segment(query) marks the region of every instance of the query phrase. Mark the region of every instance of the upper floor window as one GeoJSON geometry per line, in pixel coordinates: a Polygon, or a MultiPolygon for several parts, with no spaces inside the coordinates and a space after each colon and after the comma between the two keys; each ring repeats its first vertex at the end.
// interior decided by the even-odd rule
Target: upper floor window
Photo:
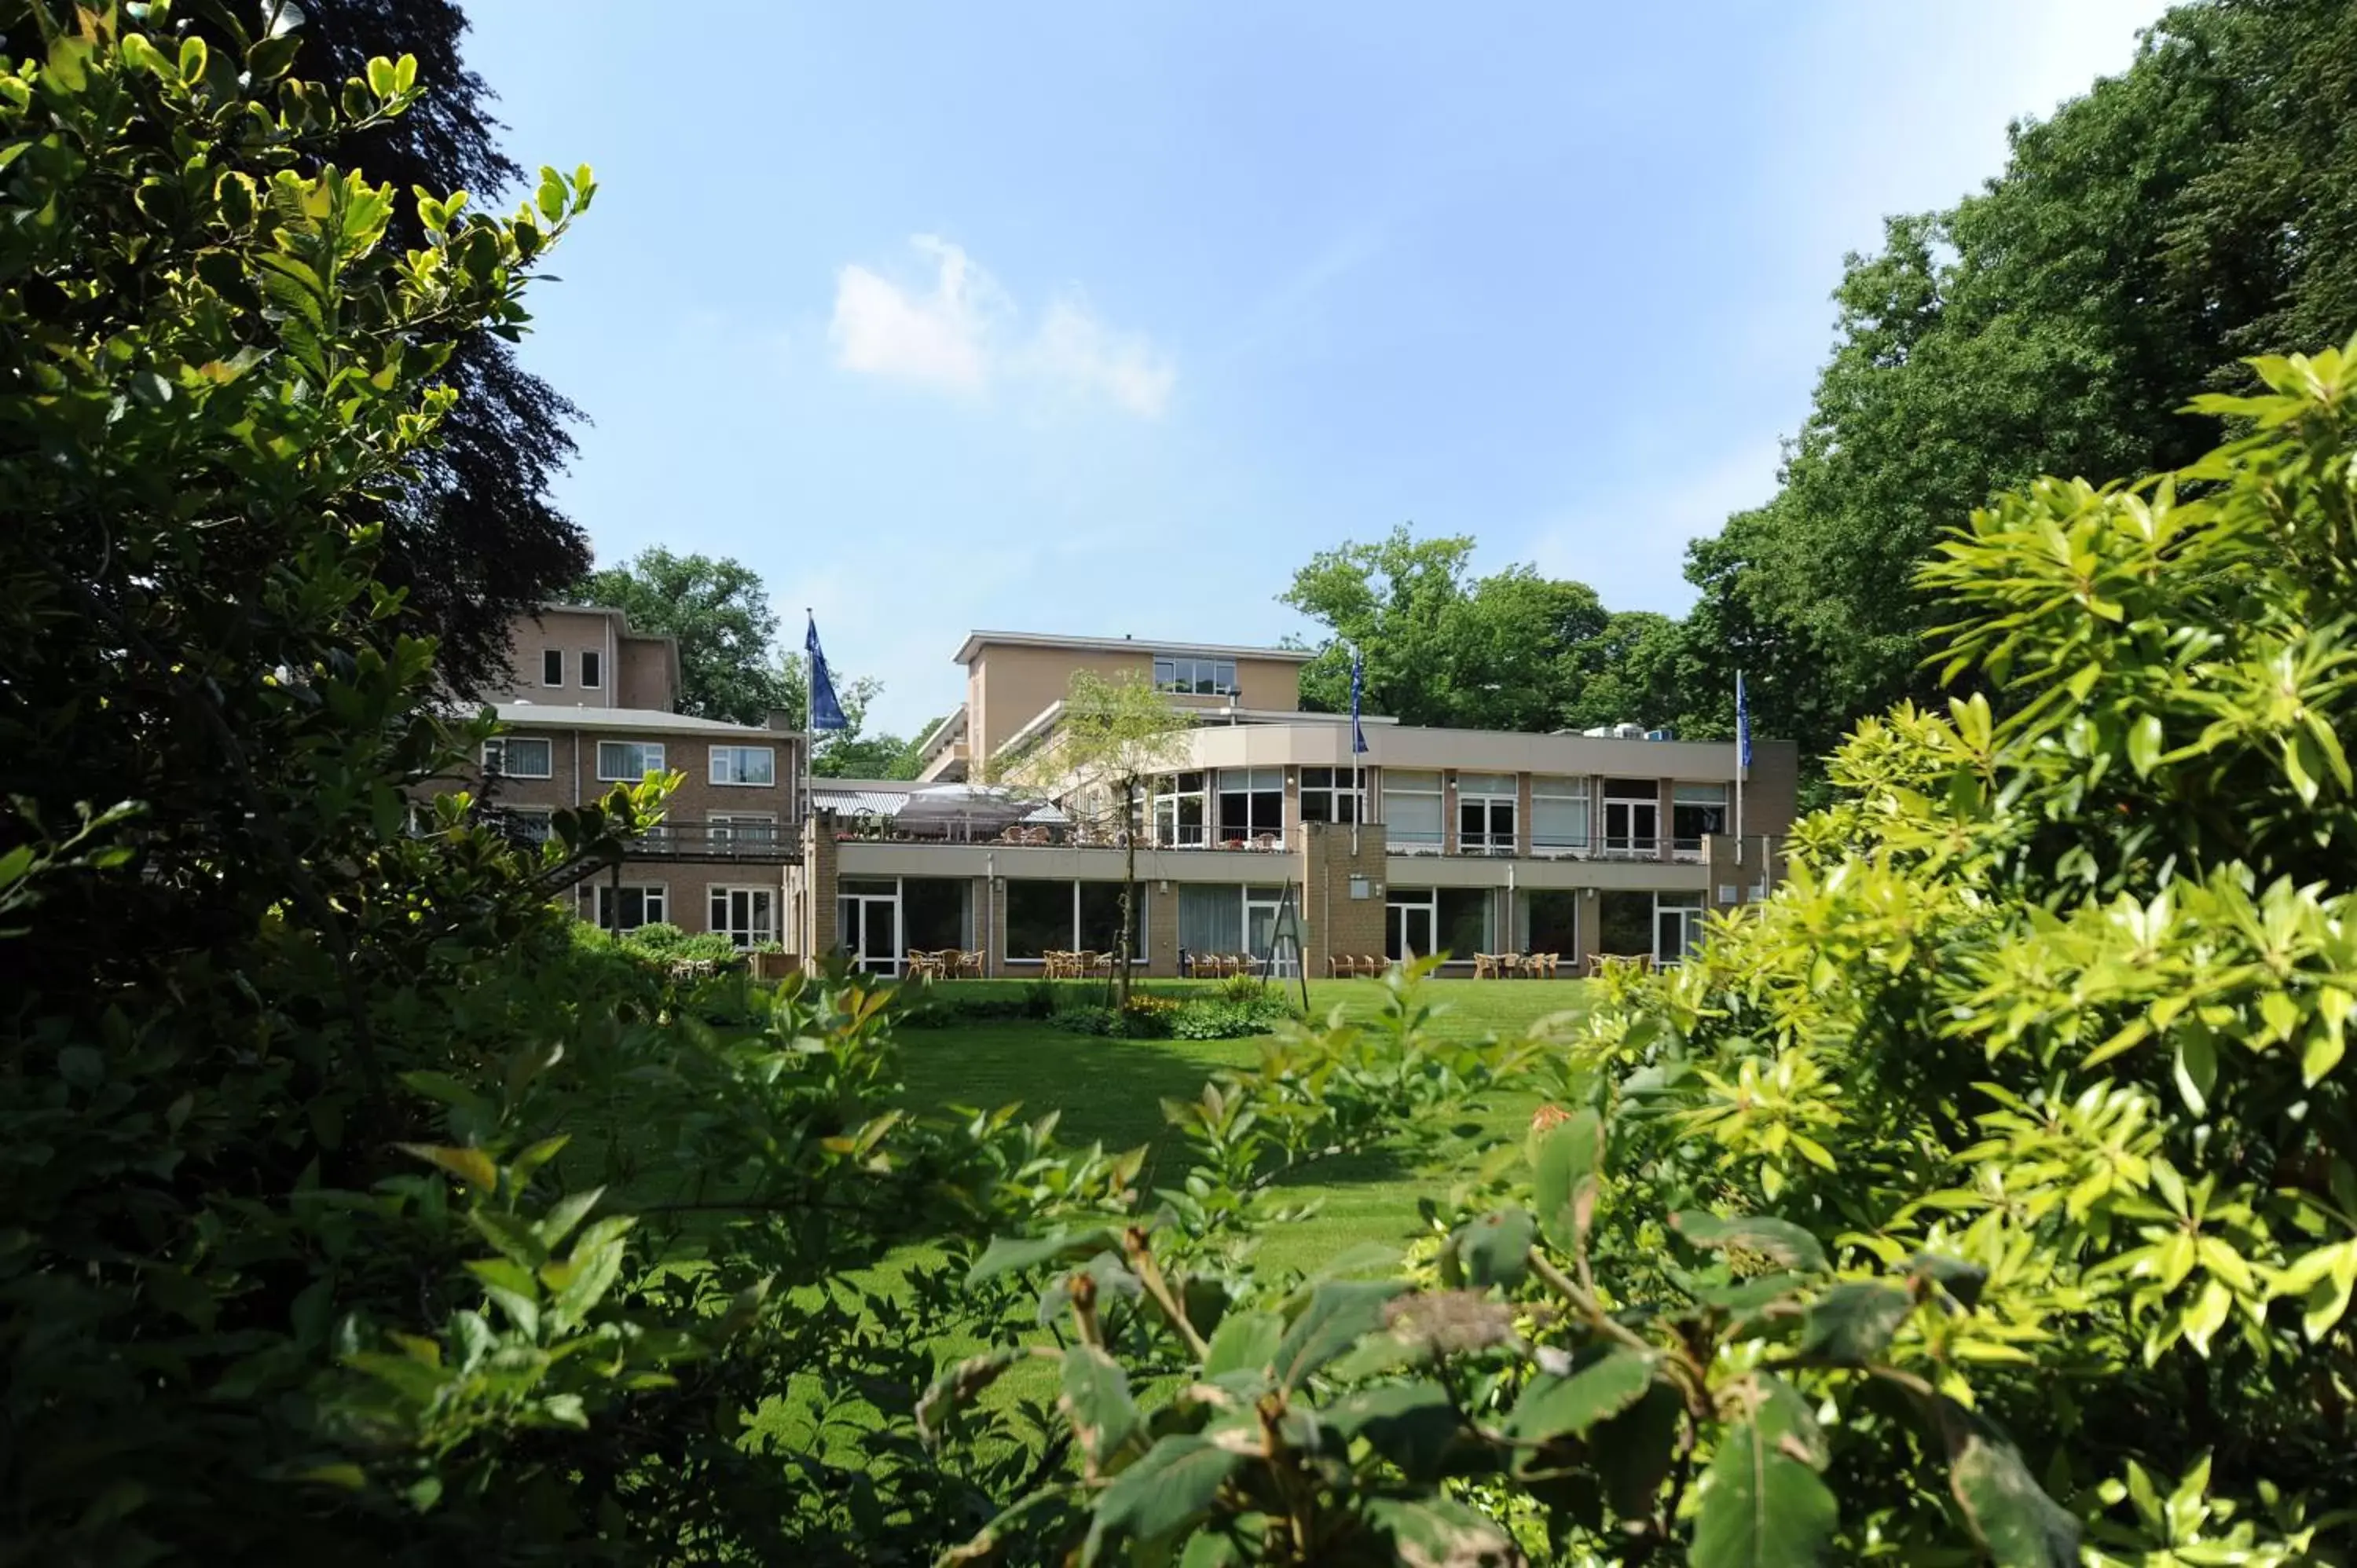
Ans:
{"type": "Polygon", "coordinates": [[[709,781],[714,785],[768,786],[775,784],[774,749],[767,746],[716,746],[709,747],[709,781]]]}
{"type": "Polygon", "coordinates": [[[1588,781],[1581,777],[1534,776],[1532,780],[1532,840],[1534,849],[1585,849],[1588,846],[1589,804],[1588,781]]]}
{"type": "Polygon", "coordinates": [[[1352,823],[1361,820],[1361,795],[1353,768],[1303,767],[1300,773],[1300,817],[1306,822],[1352,823]]]}
{"type": "Polygon", "coordinates": [[[1383,778],[1383,800],[1388,844],[1405,847],[1437,850],[1443,842],[1443,802],[1441,776],[1437,772],[1385,769],[1383,778]]]}
{"type": "Polygon", "coordinates": [[[483,767],[486,773],[514,779],[546,779],[552,777],[552,743],[549,739],[503,736],[486,740],[483,749],[483,767]]]}
{"type": "Polygon", "coordinates": [[[579,655],[579,685],[586,689],[599,689],[602,685],[602,665],[601,653],[597,650],[583,650],[579,655]]]}
{"type": "Polygon", "coordinates": [[[542,682],[544,686],[560,687],[565,684],[565,660],[563,650],[555,649],[544,650],[542,682]]]}
{"type": "Polygon", "coordinates": [[[1675,848],[1682,851],[1700,851],[1704,837],[1727,832],[1728,819],[1728,790],[1727,785],[1677,783],[1673,789],[1673,835],[1675,848]]]}
{"type": "Polygon", "coordinates": [[[1236,665],[1233,660],[1196,659],[1174,657],[1157,657],[1154,661],[1154,683],[1158,692],[1235,697],[1238,693],[1236,665]]]}
{"type": "Polygon", "coordinates": [[[1162,847],[1200,847],[1206,843],[1206,777],[1203,771],[1187,771],[1157,778],[1151,801],[1155,827],[1154,843],[1162,847]]]}
{"type": "Polygon", "coordinates": [[[1218,776],[1216,806],[1218,832],[1222,843],[1238,844],[1265,840],[1272,845],[1282,845],[1284,786],[1283,768],[1224,769],[1218,776]]]}
{"type": "Polygon", "coordinates": [[[1459,849],[1468,854],[1513,854],[1516,847],[1517,788],[1514,776],[1461,773],[1458,777],[1459,849]]]}
{"type": "Polygon", "coordinates": [[[663,744],[638,742],[599,742],[597,750],[597,776],[601,782],[637,781],[647,774],[663,772],[665,766],[665,749],[663,744]]]}

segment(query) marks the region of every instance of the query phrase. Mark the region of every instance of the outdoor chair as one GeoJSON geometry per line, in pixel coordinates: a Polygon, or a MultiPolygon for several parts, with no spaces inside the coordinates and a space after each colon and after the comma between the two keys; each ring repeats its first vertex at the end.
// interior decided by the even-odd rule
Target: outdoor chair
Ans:
{"type": "Polygon", "coordinates": [[[1329,978],[1355,978],[1360,974],[1359,960],[1351,956],[1337,954],[1329,956],[1329,978]]]}
{"type": "Polygon", "coordinates": [[[1382,978],[1389,970],[1389,961],[1382,955],[1361,955],[1361,973],[1370,978],[1382,978]]]}
{"type": "Polygon", "coordinates": [[[956,972],[959,978],[978,978],[983,977],[985,956],[981,950],[961,950],[956,953],[956,972]]]}
{"type": "Polygon", "coordinates": [[[1497,978],[1501,972],[1498,955],[1489,953],[1478,952],[1473,955],[1474,971],[1474,979],[1497,978]]]}

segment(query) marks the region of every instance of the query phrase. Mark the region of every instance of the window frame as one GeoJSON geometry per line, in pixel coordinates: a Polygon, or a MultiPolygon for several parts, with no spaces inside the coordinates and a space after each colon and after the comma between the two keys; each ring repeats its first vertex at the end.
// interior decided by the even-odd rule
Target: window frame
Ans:
{"type": "Polygon", "coordinates": [[[602,650],[582,650],[577,652],[578,685],[583,690],[602,690],[602,650]]]}
{"type": "Polygon", "coordinates": [[[1447,797],[1445,774],[1437,770],[1411,769],[1402,770],[1385,769],[1381,779],[1387,848],[1405,853],[1439,853],[1445,845],[1447,828],[1447,797]],[[1427,838],[1419,830],[1415,837],[1402,836],[1410,831],[1394,822],[1392,805],[1394,797],[1433,802],[1432,829],[1427,838]],[[1432,780],[1430,789],[1398,782],[1401,779],[1432,780]]]}
{"type": "Polygon", "coordinates": [[[1632,789],[1641,781],[1632,779],[1620,780],[1606,779],[1602,790],[1603,814],[1603,850],[1611,854],[1656,855],[1662,844],[1658,781],[1652,783],[1652,793],[1641,796],[1633,793],[1613,794],[1613,786],[1617,782],[1632,789]],[[1651,832],[1640,835],[1636,831],[1636,812],[1641,810],[1650,814],[1651,832]],[[1627,822],[1622,832],[1616,833],[1612,828],[1617,807],[1627,822]]]}
{"type": "Polygon", "coordinates": [[[1155,690],[1168,694],[1222,696],[1232,699],[1241,694],[1236,660],[1203,655],[1156,654],[1152,661],[1151,679],[1155,690]]]}
{"type": "Polygon", "coordinates": [[[1248,847],[1264,836],[1271,838],[1274,850],[1286,847],[1284,811],[1285,781],[1283,767],[1220,768],[1213,790],[1211,830],[1216,843],[1248,847]],[[1240,833],[1231,833],[1225,802],[1232,798],[1241,798],[1246,802],[1243,814],[1243,828],[1240,833]],[[1264,826],[1257,803],[1273,795],[1275,799],[1275,823],[1264,826]],[[1245,780],[1240,787],[1231,788],[1228,781],[1236,777],[1245,780]],[[1264,775],[1274,779],[1274,787],[1262,780],[1264,775]]]}
{"type": "Polygon", "coordinates": [[[1458,818],[1458,853],[1466,855],[1514,855],[1519,850],[1519,786],[1513,775],[1471,774],[1461,771],[1457,774],[1456,808],[1458,818]],[[1469,817],[1478,812],[1482,826],[1477,830],[1468,829],[1469,817]],[[1468,788],[1468,780],[1482,780],[1479,787],[1468,788]],[[1504,826],[1501,833],[1498,823],[1502,811],[1504,826]],[[1501,779],[1507,787],[1501,790],[1495,786],[1501,779]]]}
{"type": "Polygon", "coordinates": [[[667,772],[667,743],[657,742],[601,740],[596,743],[596,778],[598,782],[638,782],[648,774],[667,772]],[[634,749],[642,753],[651,752],[653,757],[652,766],[634,773],[608,772],[606,756],[608,747],[634,749]]]}
{"type": "Polygon", "coordinates": [[[757,746],[731,743],[713,743],[707,746],[707,783],[716,788],[775,788],[777,780],[776,749],[774,746],[757,746]],[[768,758],[769,778],[765,780],[719,777],[724,755],[737,761],[756,754],[768,758]]]}
{"type": "Polygon", "coordinates": [[[1531,785],[1530,847],[1534,855],[1563,853],[1582,854],[1593,848],[1594,822],[1592,793],[1587,779],[1577,776],[1532,775],[1531,785]],[[1578,825],[1576,834],[1541,827],[1546,806],[1566,806],[1576,808],[1578,825]]]}
{"type": "Polygon", "coordinates": [[[561,689],[565,687],[565,650],[560,648],[544,648],[543,651],[543,668],[540,684],[544,688],[561,689]],[[551,673],[552,666],[554,671],[553,679],[551,673]]]}
{"type": "MultiPolygon", "coordinates": [[[[1055,950],[1112,952],[1118,941],[1118,897],[1122,884],[1099,878],[1007,878],[1007,898],[999,936],[1003,961],[1010,964],[1044,965],[1047,947],[1043,942],[1038,954],[1017,954],[1010,939],[1016,925],[1014,900],[1017,887],[1060,887],[1066,890],[1063,940],[1069,944],[1055,950]],[[1083,947],[1082,888],[1104,888],[1112,897],[1113,926],[1106,947],[1092,949],[1083,947]]],[[[1132,963],[1145,963],[1149,948],[1149,904],[1144,880],[1133,885],[1132,963]]],[[[1026,924],[1031,923],[1034,911],[1025,915],[1026,924]]]]}
{"type": "Polygon", "coordinates": [[[706,931],[727,935],[740,952],[780,939],[780,888],[764,884],[707,883],[706,931]],[[757,933],[763,929],[749,920],[754,895],[768,903],[767,935],[741,934],[734,922],[734,896],[748,895],[748,923],[744,931],[757,933]],[[713,918],[716,908],[719,918],[713,918]]]}
{"type": "Polygon", "coordinates": [[[766,846],[774,846],[778,841],[778,817],[776,813],[732,812],[707,812],[705,825],[706,844],[715,847],[723,844],[757,843],[766,846]],[[740,829],[758,827],[767,831],[761,834],[748,838],[740,837],[740,829]]]}
{"type": "Polygon", "coordinates": [[[1149,802],[1155,843],[1158,847],[1181,848],[1202,848],[1210,843],[1211,822],[1209,775],[1206,769],[1189,769],[1156,776],[1149,802]],[[1193,802],[1195,820],[1191,824],[1179,821],[1186,802],[1193,802]],[[1189,779],[1195,781],[1192,789],[1185,786],[1189,779]]]}
{"type": "Polygon", "coordinates": [[[1338,766],[1303,766],[1299,770],[1299,817],[1304,822],[1316,822],[1342,825],[1354,825],[1365,820],[1364,803],[1366,793],[1359,768],[1338,766]],[[1312,783],[1312,775],[1325,775],[1325,783],[1312,783]],[[1313,801],[1318,802],[1318,811],[1313,813],[1313,801]]]}
{"type": "Polygon", "coordinates": [[[481,766],[486,776],[511,779],[546,779],[554,778],[554,739],[545,736],[501,735],[487,738],[482,746],[481,766]],[[520,771],[509,766],[511,748],[518,744],[540,746],[547,760],[547,768],[539,772],[520,771]],[[493,761],[494,747],[498,752],[498,761],[493,761]]]}
{"type": "MultiPolygon", "coordinates": [[[[593,885],[593,925],[618,935],[648,925],[669,923],[668,884],[664,882],[624,883],[618,887],[610,883],[600,882],[593,885]],[[609,896],[617,897],[633,893],[640,895],[641,918],[636,926],[623,927],[607,920],[607,901],[609,896]],[[651,918],[647,918],[650,894],[659,913],[651,918]]],[[[620,911],[618,908],[614,912],[618,922],[620,911]]]]}

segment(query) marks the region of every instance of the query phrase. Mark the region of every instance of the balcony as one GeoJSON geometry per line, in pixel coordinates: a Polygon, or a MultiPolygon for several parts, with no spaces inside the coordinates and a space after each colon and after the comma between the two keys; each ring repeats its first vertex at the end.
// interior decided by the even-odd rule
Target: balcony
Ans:
{"type": "Polygon", "coordinates": [[[799,846],[791,834],[772,823],[676,822],[661,823],[627,845],[626,859],[778,865],[800,860],[799,846]]]}
{"type": "Polygon", "coordinates": [[[1282,833],[1271,832],[1246,833],[1232,829],[1220,829],[1200,824],[1175,823],[1158,823],[1150,842],[1152,848],[1163,850],[1201,850],[1248,853],[1281,853],[1287,847],[1282,833]]]}

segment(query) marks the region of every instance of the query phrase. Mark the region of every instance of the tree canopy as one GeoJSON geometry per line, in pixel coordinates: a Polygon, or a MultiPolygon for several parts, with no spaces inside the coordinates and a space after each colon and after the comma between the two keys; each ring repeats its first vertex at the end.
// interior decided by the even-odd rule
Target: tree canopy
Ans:
{"type": "Polygon", "coordinates": [[[779,657],[780,620],[760,575],[735,559],[679,553],[653,545],[624,564],[592,572],[569,590],[572,600],[623,609],[636,631],[670,635],[678,644],[681,670],[680,710],[684,714],[748,725],[765,725],[772,708],[802,713],[800,682],[788,681],[779,657]]]}
{"type": "Polygon", "coordinates": [[[1737,666],[1750,671],[1760,723],[1821,753],[1859,715],[1933,689],[1920,663],[1922,634],[1947,613],[1914,575],[1944,530],[1995,494],[2041,475],[2093,476],[2179,467],[2218,440],[2220,420],[2185,408],[2198,393],[2238,376],[2236,357],[2338,339],[2357,318],[2357,156],[2343,130],[2357,114],[2357,13],[2337,0],[2216,0],[2174,8],[2148,32],[2134,65],[2040,121],[2018,124],[2003,174],[1949,210],[1892,219],[1881,252],[1849,258],[1839,290],[1837,339],[1772,500],[1693,549],[1687,575],[1703,594],[1684,640],[1707,690],[1726,689],[1737,666]]]}
{"type": "MultiPolygon", "coordinates": [[[[551,498],[551,487],[576,453],[570,426],[582,416],[579,409],[515,358],[516,324],[492,323],[456,338],[440,374],[462,393],[428,443],[413,452],[400,482],[357,505],[385,525],[378,574],[405,593],[414,627],[438,639],[442,676],[468,693],[498,681],[511,614],[555,596],[591,564],[587,537],[551,498]]],[[[461,45],[468,23],[456,0],[305,0],[280,14],[303,17],[292,31],[297,78],[338,83],[362,74],[369,59],[414,58],[422,93],[408,113],[346,130],[304,151],[316,160],[361,167],[397,191],[468,192],[477,202],[495,200],[522,184],[526,174],[500,146],[490,88],[465,63],[461,45]]],[[[179,25],[226,48],[235,10],[196,5],[179,25]]],[[[404,199],[389,218],[388,242],[405,251],[427,241],[414,210],[404,199]]]]}

